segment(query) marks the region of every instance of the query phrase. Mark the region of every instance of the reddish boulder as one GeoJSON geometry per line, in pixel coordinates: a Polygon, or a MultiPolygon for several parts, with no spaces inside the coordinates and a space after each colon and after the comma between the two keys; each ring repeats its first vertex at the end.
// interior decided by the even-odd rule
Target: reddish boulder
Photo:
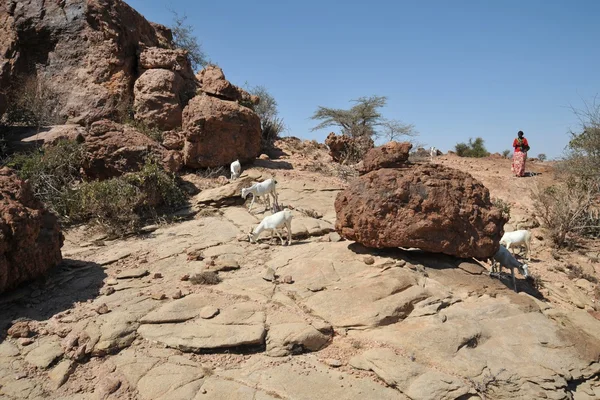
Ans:
{"type": "Polygon", "coordinates": [[[338,162],[355,159],[357,162],[361,154],[374,147],[374,142],[370,137],[362,136],[364,137],[354,138],[344,135],[337,135],[332,132],[326,138],[325,143],[329,148],[330,154],[334,161],[338,162]]]}
{"type": "Polygon", "coordinates": [[[183,112],[183,132],[185,136],[184,152],[184,162],[186,166],[194,168],[203,168],[229,165],[232,161],[239,159],[241,163],[253,160],[259,155],[261,146],[261,132],[260,119],[252,110],[233,101],[228,101],[204,94],[193,98],[183,112]]]}
{"type": "Polygon", "coordinates": [[[163,132],[163,136],[162,145],[166,148],[170,150],[182,150],[184,146],[185,138],[182,132],[178,131],[166,131],[168,132],[163,132]]]}
{"type": "Polygon", "coordinates": [[[56,101],[59,116],[75,123],[85,124],[104,118],[117,116],[124,105],[130,105],[133,84],[138,75],[138,53],[142,47],[172,47],[172,39],[170,31],[164,27],[151,23],[122,0],[17,1],[13,0],[0,1],[0,88],[6,88],[18,78],[34,74],[56,101]]]}
{"type": "Polygon", "coordinates": [[[175,172],[181,167],[181,158],[179,154],[165,149],[152,139],[132,127],[106,120],[102,120],[93,123],[85,137],[85,145],[88,155],[83,167],[86,177],[90,179],[105,179],[121,175],[125,173],[138,171],[143,165],[147,156],[153,156],[160,161],[168,171],[175,172]]]}
{"type": "Polygon", "coordinates": [[[144,70],[155,69],[162,69],[176,72],[184,79],[195,80],[193,72],[186,51],[182,49],[168,49],[156,47],[149,47],[142,50],[139,57],[139,67],[144,70]]]}
{"type": "Polygon", "coordinates": [[[64,240],[57,217],[47,210],[40,201],[35,198],[29,185],[20,179],[12,169],[2,167],[0,174],[0,293],[13,288],[26,281],[34,279],[44,274],[51,268],[60,263],[62,259],[61,249],[64,240]]]}
{"type": "Polygon", "coordinates": [[[497,251],[506,220],[499,209],[492,206],[488,189],[469,174],[440,165],[425,164],[406,169],[382,169],[370,172],[352,181],[347,189],[338,194],[335,203],[336,217],[336,229],[343,237],[373,248],[413,247],[432,252],[437,252],[455,256],[485,258],[490,257],[497,251]]]}
{"type": "Polygon", "coordinates": [[[412,147],[412,143],[405,142],[401,143],[393,141],[372,149],[367,152],[363,159],[363,165],[359,172],[363,174],[382,168],[396,168],[404,166],[409,156],[409,152],[412,147]]]}
{"type": "Polygon", "coordinates": [[[245,101],[254,104],[258,104],[260,100],[258,97],[250,94],[244,90],[234,85],[227,80],[221,68],[217,66],[210,65],[199,72],[196,77],[201,87],[202,92],[219,97],[223,99],[235,101],[245,101]]]}
{"type": "Polygon", "coordinates": [[[181,126],[182,119],[183,101],[180,95],[183,89],[184,81],[179,75],[172,71],[164,69],[150,69],[143,73],[136,81],[134,87],[134,107],[135,119],[144,122],[149,128],[157,128],[161,130],[170,130],[181,126]]]}

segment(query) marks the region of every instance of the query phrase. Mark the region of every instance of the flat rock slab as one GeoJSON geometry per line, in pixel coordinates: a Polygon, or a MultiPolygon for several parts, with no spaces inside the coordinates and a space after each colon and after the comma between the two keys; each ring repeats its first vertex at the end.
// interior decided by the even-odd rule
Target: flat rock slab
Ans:
{"type": "Polygon", "coordinates": [[[199,316],[204,319],[210,319],[217,315],[220,311],[217,307],[211,306],[204,306],[200,311],[199,316]]]}
{"type": "Polygon", "coordinates": [[[137,269],[132,269],[123,271],[116,276],[117,279],[122,279],[139,278],[145,276],[149,274],[149,270],[142,268],[135,268],[137,269]]]}
{"type": "Polygon", "coordinates": [[[222,186],[205,190],[198,194],[194,199],[194,203],[203,203],[220,202],[226,199],[233,198],[241,198],[241,192],[242,188],[246,188],[252,186],[254,178],[250,177],[241,177],[241,178],[222,186]]]}
{"type": "Polygon", "coordinates": [[[194,318],[198,316],[204,307],[210,305],[216,301],[216,297],[205,294],[192,294],[183,298],[168,303],[152,311],[140,319],[140,322],[144,324],[158,324],[183,322],[194,318]]]}
{"type": "Polygon", "coordinates": [[[43,369],[47,368],[56,360],[63,355],[63,350],[58,341],[49,338],[40,339],[39,345],[29,352],[25,358],[26,361],[36,367],[43,369]]]}
{"type": "Polygon", "coordinates": [[[320,349],[329,341],[330,337],[320,332],[312,326],[302,322],[290,323],[278,324],[270,327],[266,341],[266,354],[273,357],[281,357],[292,354],[296,354],[302,352],[307,352],[316,351],[320,349]]]}
{"type": "Polygon", "coordinates": [[[142,325],[137,332],[144,338],[165,344],[169,347],[176,348],[182,351],[197,351],[209,349],[226,348],[251,345],[259,345],[264,343],[266,331],[265,326],[265,313],[254,303],[247,302],[233,305],[224,309],[214,318],[207,320],[200,318],[181,324],[152,324],[142,325]]]}
{"type": "Polygon", "coordinates": [[[103,266],[112,264],[131,255],[132,253],[131,251],[127,250],[121,250],[119,251],[112,251],[109,253],[101,257],[101,258],[95,261],[99,264],[103,266]]]}
{"type": "Polygon", "coordinates": [[[350,361],[350,365],[361,370],[371,370],[390,386],[396,388],[412,399],[419,400],[453,400],[469,393],[470,389],[464,382],[450,375],[434,370],[429,369],[405,356],[396,355],[392,349],[370,349],[360,355],[353,357],[350,361]]]}
{"type": "Polygon", "coordinates": [[[155,400],[186,399],[194,399],[199,392],[204,380],[204,370],[198,367],[168,363],[160,363],[152,368],[138,381],[137,388],[142,399],[155,400]]]}

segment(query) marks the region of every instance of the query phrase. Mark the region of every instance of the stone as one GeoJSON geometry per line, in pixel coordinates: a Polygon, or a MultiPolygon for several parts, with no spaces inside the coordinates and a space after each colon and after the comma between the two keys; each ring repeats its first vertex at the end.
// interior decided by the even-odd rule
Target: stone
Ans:
{"type": "Polygon", "coordinates": [[[157,272],[158,273],[154,273],[153,275],[153,279],[158,279],[163,278],[163,275],[162,274],[157,272]]]}
{"type": "Polygon", "coordinates": [[[275,280],[275,271],[271,268],[267,268],[267,269],[264,273],[262,278],[267,281],[269,281],[271,282],[275,280]]]}
{"type": "MultiPolygon", "coordinates": [[[[255,178],[247,177],[242,177],[226,184],[222,186],[201,191],[194,199],[194,202],[198,204],[208,204],[212,203],[221,204],[230,199],[241,199],[241,190],[252,185],[255,178]]],[[[248,240],[248,235],[242,235],[243,240],[248,240]]]]}
{"type": "Polygon", "coordinates": [[[190,100],[183,112],[183,131],[185,138],[183,157],[185,165],[191,168],[212,168],[230,164],[234,160],[238,159],[241,163],[250,162],[259,154],[261,143],[261,129],[259,117],[250,109],[232,101],[228,101],[206,95],[199,95],[190,100]]]}
{"type": "Polygon", "coordinates": [[[221,68],[214,65],[209,65],[199,72],[196,77],[201,87],[202,92],[222,98],[227,100],[239,102],[249,102],[256,105],[260,100],[257,96],[251,95],[244,90],[230,83],[226,78],[221,68]]]}
{"type": "Polygon", "coordinates": [[[99,314],[106,314],[110,312],[110,311],[108,307],[105,303],[103,303],[98,307],[96,308],[96,312],[99,314]]]}
{"type": "Polygon", "coordinates": [[[285,275],[282,280],[283,283],[289,284],[293,284],[294,282],[294,281],[291,275],[285,275]]]}
{"type": "Polygon", "coordinates": [[[150,297],[155,300],[163,300],[167,298],[166,294],[162,293],[155,293],[150,297]]]}
{"type": "Polygon", "coordinates": [[[204,370],[196,366],[180,365],[167,362],[162,363],[157,363],[142,376],[137,383],[137,388],[141,399],[146,400],[161,399],[165,400],[170,399],[196,399],[200,397],[196,395],[200,392],[204,379],[204,370]]]}
{"type": "Polygon", "coordinates": [[[183,295],[181,290],[176,290],[172,295],[171,297],[174,299],[179,299],[183,298],[183,295]]]}
{"type": "Polygon", "coordinates": [[[498,209],[492,205],[488,190],[469,174],[437,164],[424,164],[405,169],[382,169],[370,172],[352,181],[348,188],[338,194],[335,202],[336,218],[336,231],[346,238],[371,248],[417,248],[428,252],[441,253],[463,258],[485,259],[494,255],[498,248],[506,219],[498,209]]]}
{"type": "Polygon", "coordinates": [[[209,306],[211,305],[203,307],[200,311],[199,316],[204,319],[210,319],[217,315],[220,311],[217,307],[211,306],[209,306]]]}
{"type": "Polygon", "coordinates": [[[362,167],[359,171],[360,174],[365,174],[369,172],[383,168],[398,168],[405,167],[409,156],[409,152],[412,148],[412,144],[408,142],[398,143],[400,142],[391,141],[379,147],[376,147],[368,151],[363,158],[363,163],[362,167]]]}
{"type": "MultiPolygon", "coordinates": [[[[164,69],[149,69],[142,74],[135,82],[133,94],[134,94],[134,104],[133,106],[136,120],[141,121],[150,128],[156,128],[160,130],[170,130],[181,127],[184,102],[188,97],[184,95],[185,89],[184,90],[185,82],[176,72],[164,69]]],[[[194,91],[192,87],[192,97],[194,91]]]]}
{"type": "Polygon", "coordinates": [[[108,296],[116,292],[116,289],[110,285],[103,290],[103,294],[107,296],[108,296]]]}
{"type": "Polygon", "coordinates": [[[143,268],[133,268],[135,269],[131,269],[120,272],[116,277],[118,279],[125,279],[140,278],[145,276],[149,274],[148,270],[143,268]]]}
{"type": "Polygon", "coordinates": [[[63,351],[60,345],[57,341],[53,340],[40,340],[40,344],[28,353],[25,359],[28,363],[36,367],[41,369],[45,369],[49,367],[53,362],[63,355],[63,351]]]}
{"type": "Polygon", "coordinates": [[[337,359],[328,358],[328,359],[323,360],[326,365],[336,368],[340,367],[343,365],[341,361],[337,359]]]}
{"type": "Polygon", "coordinates": [[[51,126],[46,130],[42,128],[38,134],[22,139],[20,143],[38,143],[43,145],[43,147],[54,146],[61,140],[74,141],[80,143],[84,141],[84,135],[86,132],[85,128],[76,124],[66,124],[62,125],[51,126]]]}
{"type": "Polygon", "coordinates": [[[363,136],[357,139],[353,139],[348,136],[342,135],[336,135],[335,133],[331,132],[325,140],[325,144],[328,146],[330,154],[334,161],[338,162],[342,162],[350,155],[354,153],[357,148],[363,151],[374,147],[374,142],[369,136],[363,136]]]}
{"type": "Polygon", "coordinates": [[[182,281],[189,281],[190,276],[189,274],[185,274],[181,276],[180,279],[182,281]]]}
{"type": "Polygon", "coordinates": [[[19,178],[14,170],[6,167],[0,169],[0,196],[3,200],[0,204],[0,213],[2,217],[0,221],[0,293],[15,288],[21,283],[35,279],[45,274],[52,268],[59,264],[62,260],[61,249],[64,239],[57,217],[45,208],[43,204],[35,197],[30,185],[19,178]]]}
{"type": "Polygon", "coordinates": [[[318,292],[324,290],[326,287],[322,285],[318,284],[312,284],[308,286],[307,285],[307,289],[312,292],[318,292]]]}
{"type": "Polygon", "coordinates": [[[270,245],[265,243],[263,243],[259,245],[259,249],[264,250],[266,250],[270,248],[270,245]]]}
{"type": "Polygon", "coordinates": [[[162,141],[162,145],[166,148],[170,150],[182,150],[184,146],[185,138],[183,134],[179,131],[167,131],[162,134],[163,138],[162,141]]]}
{"type": "Polygon", "coordinates": [[[363,258],[363,262],[367,265],[373,265],[375,262],[374,258],[371,256],[367,256],[363,258]]]}
{"type": "Polygon", "coordinates": [[[169,302],[150,312],[141,318],[140,322],[146,324],[174,323],[187,321],[198,316],[202,308],[210,304],[214,299],[214,297],[201,294],[191,294],[183,298],[170,302],[169,302]]]}
{"type": "Polygon", "coordinates": [[[272,357],[281,357],[292,354],[298,354],[304,352],[318,351],[329,341],[330,337],[320,332],[312,326],[305,323],[300,322],[298,323],[291,323],[279,324],[271,326],[268,332],[266,340],[266,354],[272,357]]]}
{"type": "Polygon", "coordinates": [[[116,285],[118,284],[118,280],[114,278],[109,278],[104,282],[108,285],[116,285]]]}
{"type": "Polygon", "coordinates": [[[329,241],[332,242],[338,242],[342,240],[342,237],[338,234],[340,233],[335,232],[331,232],[329,235],[329,241]]]}
{"type": "Polygon", "coordinates": [[[101,180],[119,176],[129,172],[137,172],[143,167],[149,154],[153,155],[167,171],[174,172],[178,171],[182,165],[182,158],[178,152],[165,149],[151,138],[132,127],[107,120],[101,120],[93,123],[88,131],[84,136],[84,144],[88,155],[82,167],[85,175],[88,179],[97,179],[101,180]]]}
{"type": "Polygon", "coordinates": [[[19,344],[22,346],[28,346],[34,343],[34,340],[31,338],[20,338],[19,340],[19,344]]]}
{"type": "Polygon", "coordinates": [[[133,84],[138,75],[138,51],[144,47],[173,48],[171,32],[167,29],[149,22],[125,2],[86,2],[77,0],[69,2],[39,2],[11,3],[3,2],[0,12],[0,19],[3,23],[0,44],[0,53],[4,56],[0,70],[0,88],[6,89],[14,82],[21,82],[17,78],[31,72],[31,65],[36,65],[37,84],[45,88],[45,93],[52,98],[56,105],[56,115],[58,119],[84,126],[99,119],[118,116],[131,101],[133,84]],[[128,34],[123,34],[125,28],[128,34]]]}
{"type": "Polygon", "coordinates": [[[105,376],[99,381],[97,389],[101,397],[101,398],[105,399],[120,388],[121,384],[120,380],[112,376],[105,376]]]}
{"type": "Polygon", "coordinates": [[[8,330],[8,336],[12,338],[27,338],[33,334],[30,327],[30,323],[27,321],[18,321],[11,326],[8,330]]]}
{"type": "Polygon", "coordinates": [[[75,369],[74,363],[70,360],[63,360],[56,365],[48,374],[49,378],[52,383],[53,389],[56,390],[66,382],[75,369]]]}

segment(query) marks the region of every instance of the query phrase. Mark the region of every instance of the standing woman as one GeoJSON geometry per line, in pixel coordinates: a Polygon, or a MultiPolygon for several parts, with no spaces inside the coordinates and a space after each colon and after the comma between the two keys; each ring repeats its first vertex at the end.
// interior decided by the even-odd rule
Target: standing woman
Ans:
{"type": "Polygon", "coordinates": [[[519,130],[518,136],[513,142],[514,152],[511,171],[518,177],[523,177],[525,174],[525,165],[527,156],[527,152],[530,148],[527,140],[524,136],[523,132],[519,130]]]}

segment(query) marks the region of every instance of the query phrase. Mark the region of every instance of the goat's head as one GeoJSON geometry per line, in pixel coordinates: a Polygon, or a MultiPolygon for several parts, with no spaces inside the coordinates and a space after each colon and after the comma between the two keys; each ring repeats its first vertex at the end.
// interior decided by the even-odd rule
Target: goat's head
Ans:
{"type": "Polygon", "coordinates": [[[528,265],[527,264],[523,264],[518,268],[520,273],[526,278],[529,276],[528,267],[528,265]]]}
{"type": "Polygon", "coordinates": [[[251,226],[248,233],[249,242],[251,243],[255,243],[256,241],[253,233],[253,229],[251,226]]]}
{"type": "Polygon", "coordinates": [[[248,191],[246,188],[242,188],[242,190],[241,195],[244,200],[247,196],[249,192],[248,191]]]}

